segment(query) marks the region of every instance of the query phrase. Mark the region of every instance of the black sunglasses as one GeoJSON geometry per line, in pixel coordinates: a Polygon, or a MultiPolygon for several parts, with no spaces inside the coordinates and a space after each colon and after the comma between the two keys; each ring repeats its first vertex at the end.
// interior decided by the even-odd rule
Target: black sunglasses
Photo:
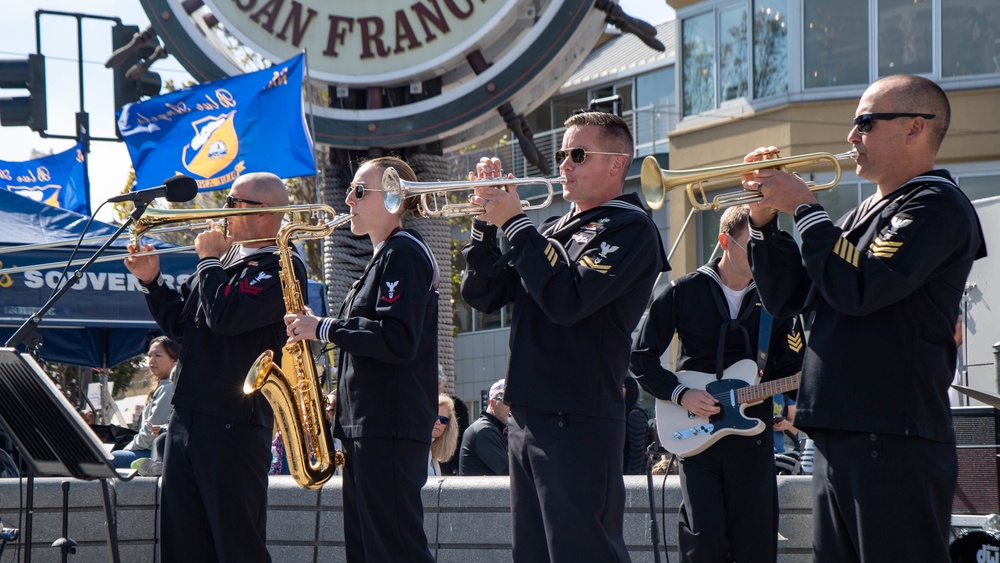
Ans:
{"type": "Polygon", "coordinates": [[[237,198],[231,196],[227,196],[225,200],[225,205],[229,208],[233,208],[235,203],[244,203],[250,205],[265,205],[264,203],[252,200],[237,198]]]}
{"type": "Polygon", "coordinates": [[[446,425],[448,425],[450,418],[446,416],[438,416],[438,420],[441,424],[446,425]]]}
{"type": "Polygon", "coordinates": [[[576,147],[569,150],[569,152],[559,149],[555,153],[556,166],[560,165],[566,158],[568,154],[574,164],[582,164],[585,160],[588,154],[622,156],[630,156],[624,153],[603,152],[595,151],[588,151],[581,147],[576,147]]]}
{"type": "Polygon", "coordinates": [[[933,119],[937,115],[922,113],[868,113],[857,116],[853,121],[853,125],[857,127],[860,133],[868,133],[872,130],[875,121],[888,120],[892,120],[905,117],[922,117],[926,119],[933,119]]]}
{"type": "Polygon", "coordinates": [[[363,199],[365,193],[369,191],[374,192],[379,192],[383,191],[379,189],[369,188],[360,182],[356,184],[351,184],[349,188],[346,192],[346,194],[348,197],[353,191],[357,200],[363,199]]]}

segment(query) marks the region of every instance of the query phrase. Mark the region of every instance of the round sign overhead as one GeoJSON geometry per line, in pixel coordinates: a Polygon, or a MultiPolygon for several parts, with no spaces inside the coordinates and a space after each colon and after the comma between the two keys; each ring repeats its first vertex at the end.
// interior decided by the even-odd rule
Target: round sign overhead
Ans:
{"type": "Polygon", "coordinates": [[[306,49],[309,80],[327,84],[331,107],[311,106],[316,141],[337,147],[359,149],[372,147],[395,148],[440,141],[445,150],[463,146],[506,129],[503,114],[527,114],[549,99],[584,59],[604,29],[606,13],[595,8],[592,0],[368,0],[361,2],[332,2],[320,0],[210,0],[203,6],[169,0],[140,0],[164,46],[200,83],[243,73],[227,44],[208,26],[216,20],[248,47],[273,61],[287,60],[306,49]],[[351,93],[359,91],[368,94],[366,107],[359,107],[351,93]],[[385,93],[391,88],[405,91],[404,101],[385,93]]]}
{"type": "Polygon", "coordinates": [[[308,53],[311,76],[331,83],[353,85],[407,83],[430,78],[466,65],[464,52],[488,48],[516,22],[518,0],[430,0],[419,2],[408,0],[370,0],[362,2],[330,2],[326,0],[297,0],[293,2],[267,2],[255,0],[207,0],[206,4],[227,29],[255,51],[271,61],[287,60],[305,49],[308,53]]]}

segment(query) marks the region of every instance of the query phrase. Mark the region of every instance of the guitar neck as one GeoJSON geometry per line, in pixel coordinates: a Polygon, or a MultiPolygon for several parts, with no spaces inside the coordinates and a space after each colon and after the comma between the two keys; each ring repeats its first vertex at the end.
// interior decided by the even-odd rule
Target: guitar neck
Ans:
{"type": "Polygon", "coordinates": [[[800,381],[801,372],[791,376],[747,387],[741,388],[737,390],[737,400],[739,404],[757,402],[774,395],[797,389],[800,381]]]}

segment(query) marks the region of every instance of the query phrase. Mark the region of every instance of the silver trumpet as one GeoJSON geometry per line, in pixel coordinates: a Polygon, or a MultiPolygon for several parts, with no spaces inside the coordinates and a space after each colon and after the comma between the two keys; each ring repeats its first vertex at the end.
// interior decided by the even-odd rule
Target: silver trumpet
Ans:
{"type": "Polygon", "coordinates": [[[400,179],[396,170],[390,166],[384,171],[382,179],[383,202],[389,213],[396,213],[406,198],[420,196],[420,214],[425,217],[454,217],[479,215],[485,211],[482,206],[471,203],[447,203],[447,195],[453,192],[468,191],[470,197],[475,189],[484,187],[501,188],[534,184],[547,186],[547,195],[544,201],[534,205],[525,200],[520,201],[524,211],[547,208],[555,198],[553,184],[565,184],[565,176],[551,179],[539,178],[493,179],[488,180],[439,182],[413,182],[400,179]]]}

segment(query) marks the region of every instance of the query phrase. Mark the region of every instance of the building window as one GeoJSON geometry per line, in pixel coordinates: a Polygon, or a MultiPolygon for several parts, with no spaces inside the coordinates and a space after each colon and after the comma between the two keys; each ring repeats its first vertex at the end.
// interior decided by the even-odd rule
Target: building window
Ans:
{"type": "Polygon", "coordinates": [[[672,130],[676,121],[674,68],[672,66],[636,77],[636,105],[633,130],[637,157],[667,151],[668,143],[668,132],[672,130]]]}
{"type": "Polygon", "coordinates": [[[728,5],[683,19],[681,26],[683,73],[682,78],[683,116],[692,115],[714,109],[730,100],[753,97],[760,98],[788,92],[787,0],[750,0],[728,5]]]}
{"type": "Polygon", "coordinates": [[[715,30],[714,13],[710,12],[684,19],[682,23],[682,51],[683,69],[682,82],[683,112],[684,116],[700,113],[715,108],[714,88],[715,78],[715,30]]]}
{"type": "Polygon", "coordinates": [[[1000,3],[995,0],[941,0],[941,77],[949,77],[1000,73],[1000,3]]]}
{"type": "Polygon", "coordinates": [[[749,55],[747,21],[747,12],[745,4],[719,10],[719,94],[718,99],[722,102],[748,96],[749,70],[749,55]]]}
{"type": "Polygon", "coordinates": [[[788,31],[787,0],[758,0],[754,2],[753,23],[754,65],[754,98],[760,98],[787,93],[788,89],[788,60],[787,37],[788,31]]]}
{"type": "Polygon", "coordinates": [[[880,77],[895,74],[930,74],[932,70],[932,8],[930,0],[878,0],[878,69],[880,77]]]}
{"type": "Polygon", "coordinates": [[[869,83],[868,60],[868,0],[804,0],[804,84],[808,88],[869,83]]]}
{"type": "Polygon", "coordinates": [[[999,196],[1000,194],[1000,176],[996,175],[984,175],[980,176],[968,175],[960,175],[957,180],[961,190],[968,196],[970,200],[976,200],[999,196]]]}

